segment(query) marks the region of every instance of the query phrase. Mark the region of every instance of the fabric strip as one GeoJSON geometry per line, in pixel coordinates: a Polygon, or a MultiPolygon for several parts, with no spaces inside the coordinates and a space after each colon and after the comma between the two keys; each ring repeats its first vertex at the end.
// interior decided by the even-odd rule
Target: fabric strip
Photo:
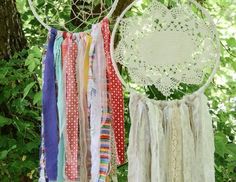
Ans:
{"type": "Polygon", "coordinates": [[[90,148],[91,152],[91,159],[92,163],[91,170],[91,181],[93,182],[97,182],[99,178],[100,153],[100,146],[101,140],[100,142],[101,122],[102,113],[101,106],[101,91],[100,91],[98,83],[97,78],[99,78],[98,74],[98,70],[96,68],[98,63],[95,56],[96,52],[95,48],[97,43],[97,39],[100,27],[99,24],[95,24],[97,25],[93,25],[91,34],[92,38],[92,41],[90,51],[89,67],[88,88],[88,101],[89,119],[91,130],[90,129],[91,144],[90,148]]]}
{"type": "Polygon", "coordinates": [[[91,42],[92,40],[90,36],[84,33],[80,33],[77,38],[78,39],[77,43],[79,52],[76,63],[76,74],[78,85],[77,83],[78,89],[79,108],[80,132],[80,181],[89,181],[91,175],[90,171],[91,167],[90,140],[90,131],[88,119],[87,93],[88,74],[89,60],[89,53],[91,42]]]}
{"type": "Polygon", "coordinates": [[[78,100],[78,96],[76,76],[76,60],[78,51],[76,42],[74,38],[71,34],[67,34],[64,41],[62,45],[63,54],[63,66],[65,66],[66,72],[66,108],[66,145],[65,143],[66,151],[66,164],[65,169],[66,177],[70,180],[77,180],[78,178],[78,153],[79,149],[78,145],[79,137],[79,131],[78,129],[79,125],[78,100]],[[68,50],[65,53],[64,50],[68,50]]]}
{"type": "Polygon", "coordinates": [[[57,171],[58,169],[57,176],[57,182],[64,182],[65,159],[64,139],[64,132],[66,119],[65,112],[65,106],[64,87],[63,73],[62,62],[62,53],[61,46],[63,42],[63,38],[61,33],[59,31],[55,41],[54,50],[54,58],[56,74],[57,86],[57,95],[58,93],[57,100],[58,115],[59,123],[59,135],[58,154],[58,164],[57,171]]]}
{"type": "MultiPolygon", "coordinates": [[[[39,173],[40,177],[39,178],[39,182],[46,182],[46,164],[45,151],[44,134],[44,126],[45,128],[43,119],[44,117],[43,118],[43,113],[42,111],[41,130],[41,138],[40,155],[40,169],[39,173]]],[[[47,40],[47,43],[45,44],[42,58],[42,62],[44,63],[46,58],[46,53],[48,45],[48,41],[50,40],[47,40]]],[[[44,64],[42,64],[42,75],[43,79],[42,77],[43,82],[42,85],[44,85],[44,72],[45,68],[44,64]]],[[[49,39],[50,35],[49,34],[48,39],[49,39]]]]}
{"type": "Polygon", "coordinates": [[[57,32],[55,29],[51,29],[51,32],[48,44],[48,47],[44,64],[45,69],[44,70],[44,74],[43,95],[43,108],[44,132],[45,144],[46,166],[46,170],[47,176],[49,180],[56,180],[57,176],[57,163],[58,145],[57,114],[56,94],[55,83],[55,78],[54,73],[55,75],[54,64],[54,59],[53,50],[55,38],[57,34],[57,32]]]}
{"type": "Polygon", "coordinates": [[[106,57],[107,67],[107,68],[108,90],[111,103],[110,102],[112,113],[113,128],[115,137],[117,153],[117,163],[122,165],[125,161],[125,137],[124,116],[124,104],[123,91],[122,84],[119,79],[115,72],[114,68],[112,64],[110,53],[110,34],[109,25],[109,21],[107,18],[103,20],[102,25],[102,31],[104,39],[104,48],[106,57]]]}
{"type": "Polygon", "coordinates": [[[205,95],[191,95],[186,97],[181,100],[167,101],[156,101],[149,99],[142,95],[132,92],[129,106],[131,119],[131,127],[129,139],[128,156],[129,163],[128,170],[128,182],[164,182],[168,181],[189,182],[202,182],[215,181],[214,168],[214,140],[211,116],[210,116],[207,104],[207,100],[205,95]]]}
{"type": "Polygon", "coordinates": [[[109,96],[107,90],[107,82],[106,65],[107,67],[104,48],[104,42],[101,27],[100,27],[97,41],[96,52],[97,69],[100,76],[96,78],[98,78],[98,83],[100,87],[101,93],[101,106],[102,112],[101,125],[100,142],[101,140],[100,151],[100,167],[99,172],[100,174],[98,182],[105,182],[108,177],[111,159],[111,140],[112,120],[111,109],[109,100],[109,96]]]}

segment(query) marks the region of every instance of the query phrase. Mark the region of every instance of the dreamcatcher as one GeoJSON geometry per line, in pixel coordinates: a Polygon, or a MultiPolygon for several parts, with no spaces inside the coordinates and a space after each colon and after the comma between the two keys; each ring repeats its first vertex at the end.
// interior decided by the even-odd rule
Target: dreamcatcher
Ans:
{"type": "Polygon", "coordinates": [[[181,3],[179,2],[173,7],[168,7],[157,1],[153,0],[143,9],[141,14],[135,13],[124,18],[125,15],[138,1],[133,2],[130,6],[126,8],[117,20],[113,30],[111,44],[111,55],[116,72],[124,86],[131,92],[129,108],[130,108],[131,126],[129,138],[128,159],[129,163],[128,172],[128,182],[164,182],[168,181],[189,182],[215,182],[214,169],[214,141],[212,124],[206,99],[204,92],[212,80],[218,68],[220,60],[220,49],[218,36],[213,21],[207,11],[199,4],[195,0],[190,0],[181,3]],[[153,100],[138,92],[143,88],[145,89],[151,86],[155,86],[159,92],[163,94],[166,100],[153,100]],[[117,61],[128,71],[129,85],[121,76],[116,65],[117,61]],[[181,87],[188,84],[193,85],[199,85],[196,91],[189,93],[184,93],[181,87]],[[183,97],[179,100],[174,100],[170,96],[177,91],[182,92],[183,97]],[[114,43],[115,37],[118,27],[120,32],[120,40],[114,50],[114,43]]]}
{"type": "Polygon", "coordinates": [[[40,166],[40,175],[39,182],[54,181],[60,182],[69,181],[82,181],[103,182],[111,180],[117,181],[116,172],[116,166],[124,163],[124,104],[122,92],[122,86],[114,71],[110,58],[110,43],[109,20],[114,11],[118,1],[81,1],[77,0],[69,1],[61,0],[57,2],[48,0],[44,2],[38,1],[34,3],[30,0],[28,0],[33,13],[42,25],[49,30],[48,39],[43,58],[43,87],[42,120],[40,166]],[[39,16],[38,12],[45,15],[43,19],[39,16]],[[41,7],[36,10],[35,7],[41,7]]]}
{"type": "MultiPolygon", "coordinates": [[[[96,1],[87,1],[82,4],[75,0],[72,4],[68,5],[68,14],[72,21],[62,21],[61,26],[67,33],[53,29],[41,20],[35,10],[32,1],[28,0],[35,16],[45,27],[51,31],[49,42],[59,45],[56,53],[50,49],[47,53],[45,63],[49,62],[52,55],[62,59],[56,60],[65,67],[68,60],[76,66],[75,62],[79,61],[86,69],[72,66],[68,70],[60,69],[62,74],[69,74],[74,80],[65,80],[66,85],[73,85],[67,89],[69,93],[72,89],[76,94],[76,81],[82,75],[89,80],[82,82],[82,87],[88,83],[85,87],[88,98],[90,124],[92,128],[90,134],[93,144],[91,149],[92,161],[91,173],[88,159],[83,157],[85,168],[81,168],[80,172],[87,168],[87,173],[81,173],[83,181],[107,181],[110,173],[115,179],[114,156],[118,159],[123,159],[124,154],[118,143],[124,140],[122,116],[124,111],[121,98],[122,93],[121,82],[131,94],[129,107],[132,125],[130,131],[128,155],[129,164],[128,173],[128,181],[133,182],[179,181],[190,182],[214,182],[214,140],[211,119],[208,110],[207,99],[203,93],[212,80],[219,65],[219,41],[215,26],[210,16],[204,8],[194,0],[189,0],[182,3],[178,2],[174,7],[167,7],[163,4],[154,0],[148,3],[141,14],[137,13],[124,19],[125,14],[139,1],[135,1],[126,8],[117,20],[113,30],[110,44],[109,24],[107,19],[93,26],[90,34],[85,33],[69,33],[68,30],[77,30],[85,25],[86,29],[94,23],[88,22],[86,18],[95,15],[94,11],[86,11],[79,15],[74,13],[82,7],[96,7],[96,1]],[[143,88],[154,86],[165,96],[166,100],[162,101],[149,99],[135,89],[133,85],[143,88]],[[183,92],[182,85],[199,85],[197,90],[190,94],[183,93],[184,97],[179,100],[172,100],[171,95],[177,91],[183,92]],[[118,61],[128,72],[131,84],[127,84],[119,72],[116,64],[118,61]],[[120,40],[115,50],[114,45],[115,36],[118,26],[120,31],[120,40]],[[63,46],[67,51],[67,56],[63,57],[63,46]],[[111,110],[116,111],[115,115],[111,117],[111,110]],[[59,42],[59,38],[64,39],[65,43],[59,42]],[[115,137],[116,146],[111,142],[115,137]],[[88,37],[93,40],[88,45],[88,37]],[[75,50],[81,52],[76,56],[75,50]],[[109,76],[105,77],[104,69],[109,76]],[[111,98],[111,106],[107,103],[111,98]],[[106,85],[106,83],[113,83],[113,85],[106,85]],[[85,76],[84,72],[90,74],[85,76]],[[84,45],[82,40],[86,40],[84,45]],[[81,49],[76,49],[77,45],[81,49]]],[[[59,161],[65,164],[59,166],[62,172],[56,173],[46,173],[51,181],[55,181],[58,174],[62,180],[79,181],[79,174],[77,170],[77,157],[76,138],[78,131],[70,130],[75,126],[70,117],[66,122],[67,129],[63,141],[70,147],[64,154],[69,161],[59,161]],[[73,169],[68,171],[68,162],[73,169]]],[[[48,161],[55,160],[48,166],[50,170],[57,165],[57,158],[53,157],[48,161]]],[[[82,93],[78,96],[82,100],[86,98],[84,90],[79,87],[77,91],[82,93]]],[[[116,0],[107,16],[111,16],[117,5],[116,0]]],[[[57,137],[44,140],[57,144],[57,137]]],[[[45,134],[57,133],[56,126],[45,134]]],[[[53,20],[53,16],[47,13],[46,21],[53,20]]],[[[105,11],[107,3],[103,3],[100,13],[105,11]]],[[[75,117],[75,113],[66,112],[66,116],[75,117]]],[[[58,14],[61,10],[55,6],[56,10],[52,15],[58,14]]],[[[87,131],[88,126],[82,125],[82,132],[87,131]]],[[[64,82],[59,82],[58,88],[62,88],[64,82]]],[[[70,104],[71,100],[75,101],[76,96],[68,99],[70,104]]],[[[83,101],[83,117],[86,116],[84,105],[83,101]]],[[[50,92],[52,96],[56,101],[55,93],[50,92]]],[[[42,105],[46,107],[51,104],[46,102],[42,105]]],[[[53,71],[53,63],[44,67],[50,66],[53,71]]],[[[56,118],[56,106],[54,112],[56,118]]],[[[44,79],[48,84],[48,79],[44,79]]]]}
{"type": "MultiPolygon", "coordinates": [[[[113,31],[111,51],[114,60],[127,68],[132,82],[144,87],[154,85],[164,96],[168,97],[176,91],[180,91],[183,84],[201,85],[199,92],[203,91],[211,82],[219,65],[219,41],[213,21],[207,12],[196,1],[189,1],[193,6],[186,4],[169,9],[163,4],[153,0],[150,5],[146,8],[141,16],[134,16],[122,19],[126,13],[136,2],[132,3],[121,15],[117,21],[113,31]],[[114,51],[113,47],[118,25],[119,27],[121,40],[114,51]]],[[[128,87],[124,80],[121,78],[122,82],[128,87]]]]}

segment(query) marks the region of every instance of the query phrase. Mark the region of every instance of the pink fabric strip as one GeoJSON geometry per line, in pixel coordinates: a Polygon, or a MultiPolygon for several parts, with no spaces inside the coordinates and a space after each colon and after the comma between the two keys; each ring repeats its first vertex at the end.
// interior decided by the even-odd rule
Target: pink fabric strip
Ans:
{"type": "Polygon", "coordinates": [[[109,25],[109,21],[107,18],[103,20],[102,25],[102,31],[104,39],[104,46],[107,64],[108,89],[109,94],[111,103],[113,126],[114,133],[115,137],[117,153],[117,163],[122,165],[125,161],[125,144],[124,137],[125,139],[124,120],[124,102],[122,85],[120,81],[115,72],[114,68],[112,64],[110,53],[110,34],[109,25]]]}
{"type": "Polygon", "coordinates": [[[78,131],[79,126],[78,99],[78,95],[76,77],[76,60],[78,51],[76,42],[73,38],[71,34],[67,33],[66,35],[64,32],[64,37],[65,39],[62,45],[63,66],[64,65],[65,66],[66,74],[66,130],[66,161],[65,172],[67,179],[72,180],[77,180],[78,178],[78,154],[79,148],[78,143],[79,129],[78,131]]]}

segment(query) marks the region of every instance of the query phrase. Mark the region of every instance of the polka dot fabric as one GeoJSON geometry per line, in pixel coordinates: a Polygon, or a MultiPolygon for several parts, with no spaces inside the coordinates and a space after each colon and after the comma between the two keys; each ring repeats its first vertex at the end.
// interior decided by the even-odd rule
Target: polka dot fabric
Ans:
{"type": "Polygon", "coordinates": [[[115,138],[117,153],[117,160],[118,164],[123,164],[125,161],[125,145],[124,138],[125,140],[124,119],[124,102],[122,85],[119,79],[116,74],[112,64],[110,53],[110,38],[109,21],[108,19],[104,19],[102,23],[102,31],[104,39],[104,46],[107,63],[107,68],[108,86],[108,90],[110,97],[112,113],[113,127],[115,138]]]}
{"type": "Polygon", "coordinates": [[[78,128],[79,128],[78,124],[79,118],[78,107],[78,94],[76,78],[76,60],[78,51],[77,48],[77,44],[73,39],[70,33],[63,36],[66,36],[64,41],[62,45],[62,52],[64,59],[63,64],[66,68],[66,76],[65,80],[66,84],[66,127],[67,138],[66,153],[66,162],[65,171],[66,177],[70,180],[74,180],[78,179],[78,150],[79,133],[78,128]]]}

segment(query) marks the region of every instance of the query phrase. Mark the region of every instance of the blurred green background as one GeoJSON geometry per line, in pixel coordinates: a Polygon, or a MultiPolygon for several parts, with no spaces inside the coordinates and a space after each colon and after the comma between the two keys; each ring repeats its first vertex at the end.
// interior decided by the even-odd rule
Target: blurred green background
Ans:
{"type": "MultiPolygon", "coordinates": [[[[21,49],[12,50],[6,57],[0,57],[0,160],[0,182],[25,182],[38,180],[40,133],[41,115],[42,63],[41,58],[47,36],[47,30],[39,24],[30,10],[26,0],[10,0],[15,4],[20,15],[20,20],[22,23],[22,29],[27,43],[23,45],[21,49]]],[[[211,14],[217,26],[221,41],[221,66],[217,74],[209,88],[207,89],[206,94],[209,100],[210,111],[212,115],[215,134],[215,145],[216,149],[215,156],[216,182],[236,182],[236,110],[236,10],[236,0],[198,0],[211,14]]],[[[63,29],[61,25],[66,21],[70,19],[70,1],[62,0],[33,0],[42,18],[56,28],[63,29]],[[61,22],[56,24],[54,22],[61,22]]],[[[130,121],[128,111],[129,94],[125,92],[125,102],[126,108],[125,112],[126,126],[126,142],[128,145],[128,134],[130,126],[130,121]]],[[[119,178],[119,182],[127,182],[127,164],[118,167],[119,178]]],[[[82,31],[86,29],[94,22],[98,20],[97,16],[88,19],[87,24],[77,29],[76,31],[82,31]]],[[[131,1],[121,0],[119,10],[115,13],[116,17],[131,1]]],[[[159,93],[154,93],[147,87],[146,94],[159,100],[159,93]]],[[[9,0],[0,0],[0,13],[5,10],[5,4],[9,0]]],[[[176,2],[173,0],[160,0],[165,4],[170,6],[176,2]]],[[[67,24],[69,29],[74,29],[76,26],[72,23],[67,24]]],[[[8,25],[0,24],[0,34],[4,27],[8,25]]],[[[147,5],[149,1],[143,0],[143,6],[147,5]]],[[[134,10],[130,10],[127,15],[132,15],[134,10]]],[[[107,6],[110,6],[111,2],[106,0],[107,6]]],[[[140,9],[135,9],[136,13],[140,9]]],[[[179,96],[174,94],[174,98],[179,96]]],[[[95,3],[99,4],[100,0],[95,3]]],[[[3,15],[0,19],[4,19],[3,15]]]]}

